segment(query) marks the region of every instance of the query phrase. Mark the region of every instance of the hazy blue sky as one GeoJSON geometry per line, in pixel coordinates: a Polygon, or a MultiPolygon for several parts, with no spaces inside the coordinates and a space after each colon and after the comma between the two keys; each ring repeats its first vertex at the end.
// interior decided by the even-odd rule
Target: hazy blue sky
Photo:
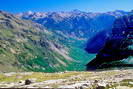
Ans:
{"type": "Polygon", "coordinates": [[[120,10],[131,11],[129,10],[133,9],[133,0],[0,0],[0,10],[3,10],[11,12],[23,12],[31,10],[32,11],[70,11],[74,9],[78,9],[84,11],[91,12],[89,11],[94,12],[103,12],[116,10],[120,10]]]}

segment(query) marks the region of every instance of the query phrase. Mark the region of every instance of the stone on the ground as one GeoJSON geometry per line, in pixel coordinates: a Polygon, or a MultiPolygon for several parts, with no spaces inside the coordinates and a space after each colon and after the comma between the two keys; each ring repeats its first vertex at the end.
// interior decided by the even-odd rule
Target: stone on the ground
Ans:
{"type": "Polygon", "coordinates": [[[25,81],[25,85],[30,85],[32,83],[31,80],[27,79],[25,81]]]}

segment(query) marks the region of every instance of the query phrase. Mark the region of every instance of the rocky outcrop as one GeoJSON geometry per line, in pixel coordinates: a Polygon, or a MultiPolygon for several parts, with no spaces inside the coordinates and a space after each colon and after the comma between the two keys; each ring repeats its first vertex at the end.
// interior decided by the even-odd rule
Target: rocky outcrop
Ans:
{"type": "Polygon", "coordinates": [[[106,42],[103,48],[100,50],[95,59],[94,59],[90,62],[87,64],[87,68],[88,70],[92,69],[92,70],[94,69],[116,67],[125,67],[123,66],[129,67],[133,67],[133,64],[132,63],[128,63],[130,64],[123,62],[129,59],[129,57],[132,57],[133,55],[133,16],[131,12],[130,15],[126,16],[124,16],[121,18],[117,19],[114,23],[112,30],[112,35],[106,42]]]}

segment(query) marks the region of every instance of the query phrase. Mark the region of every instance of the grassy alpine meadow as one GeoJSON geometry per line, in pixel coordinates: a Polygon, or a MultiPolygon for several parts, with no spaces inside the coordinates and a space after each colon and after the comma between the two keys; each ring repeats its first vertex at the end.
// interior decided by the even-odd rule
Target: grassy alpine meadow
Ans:
{"type": "Polygon", "coordinates": [[[124,70],[116,70],[98,71],[79,71],[81,72],[73,71],[74,72],[70,71],[54,73],[50,73],[34,72],[18,72],[4,73],[0,73],[0,87],[3,88],[15,87],[16,88],[65,88],[80,88],[82,87],[84,89],[94,89],[100,86],[101,87],[102,87],[105,89],[124,89],[124,88],[128,89],[132,89],[133,87],[133,80],[131,79],[133,74],[133,70],[131,69],[126,70],[122,69],[124,70]],[[31,83],[26,84],[28,80],[31,83]]]}

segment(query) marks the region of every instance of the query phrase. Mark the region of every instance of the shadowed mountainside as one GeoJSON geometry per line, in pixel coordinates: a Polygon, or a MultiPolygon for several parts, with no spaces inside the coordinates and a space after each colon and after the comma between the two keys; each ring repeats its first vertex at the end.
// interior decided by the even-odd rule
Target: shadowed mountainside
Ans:
{"type": "Polygon", "coordinates": [[[108,68],[115,67],[133,67],[132,61],[131,63],[129,60],[132,60],[133,52],[133,16],[132,11],[128,16],[124,16],[120,18],[115,21],[112,29],[112,35],[106,42],[103,48],[100,50],[95,59],[94,59],[87,64],[87,69],[90,70],[97,69],[101,68],[100,69],[106,68],[110,67],[108,68]]]}
{"type": "Polygon", "coordinates": [[[89,39],[87,43],[87,47],[84,49],[89,53],[98,53],[103,47],[106,41],[111,35],[111,29],[107,30],[104,30],[98,33],[94,36],[89,39]]]}

